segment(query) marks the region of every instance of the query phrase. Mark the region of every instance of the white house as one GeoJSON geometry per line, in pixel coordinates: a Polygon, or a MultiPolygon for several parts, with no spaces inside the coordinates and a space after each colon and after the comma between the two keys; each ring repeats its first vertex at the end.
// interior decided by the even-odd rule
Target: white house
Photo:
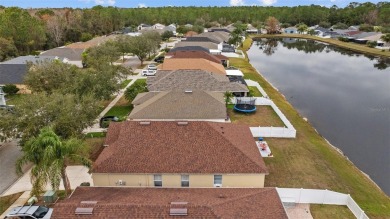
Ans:
{"type": "Polygon", "coordinates": [[[138,32],[139,31],[141,30],[152,29],[152,26],[151,26],[147,24],[140,24],[137,28],[138,32]]]}
{"type": "Polygon", "coordinates": [[[165,25],[158,23],[157,23],[153,25],[152,28],[153,29],[160,29],[161,30],[165,28],[165,25]]]}

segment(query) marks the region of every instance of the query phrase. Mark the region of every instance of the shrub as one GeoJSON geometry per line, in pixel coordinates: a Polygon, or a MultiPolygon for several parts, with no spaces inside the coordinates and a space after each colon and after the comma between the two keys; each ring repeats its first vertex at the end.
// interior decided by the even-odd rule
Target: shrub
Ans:
{"type": "Polygon", "coordinates": [[[91,40],[93,38],[92,34],[88,33],[82,33],[81,36],[81,38],[80,38],[82,42],[85,42],[91,40]]]}
{"type": "Polygon", "coordinates": [[[126,89],[125,94],[124,94],[126,99],[131,102],[131,101],[135,99],[135,97],[140,93],[149,91],[147,89],[147,85],[145,80],[136,80],[133,85],[126,89]]]}
{"type": "Polygon", "coordinates": [[[8,84],[3,87],[3,91],[7,94],[12,95],[16,94],[19,90],[20,89],[15,86],[17,85],[12,84],[8,84]]]}
{"type": "Polygon", "coordinates": [[[375,41],[368,41],[367,44],[368,47],[373,48],[377,46],[377,42],[375,41]]]}
{"type": "Polygon", "coordinates": [[[344,42],[349,42],[348,38],[342,37],[338,37],[338,40],[344,42]]]}
{"type": "Polygon", "coordinates": [[[163,52],[168,53],[170,50],[170,48],[165,48],[160,50],[163,52]]]}

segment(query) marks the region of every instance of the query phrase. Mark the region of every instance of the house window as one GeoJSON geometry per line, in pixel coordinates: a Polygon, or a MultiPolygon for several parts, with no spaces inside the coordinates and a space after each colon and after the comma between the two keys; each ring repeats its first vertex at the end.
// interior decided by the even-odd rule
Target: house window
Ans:
{"type": "Polygon", "coordinates": [[[222,175],[214,175],[214,187],[221,187],[222,185],[222,175]]]}
{"type": "Polygon", "coordinates": [[[181,175],[181,187],[189,187],[189,175],[181,175]]]}
{"type": "Polygon", "coordinates": [[[162,175],[154,175],[154,186],[157,187],[162,187],[162,175]]]}

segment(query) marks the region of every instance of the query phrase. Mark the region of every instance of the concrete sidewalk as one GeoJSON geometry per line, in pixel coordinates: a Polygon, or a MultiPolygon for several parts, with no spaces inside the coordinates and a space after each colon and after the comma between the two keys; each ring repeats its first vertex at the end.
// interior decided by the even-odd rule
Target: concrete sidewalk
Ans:
{"type": "Polygon", "coordinates": [[[144,77],[139,74],[142,71],[137,69],[135,72],[135,73],[139,73],[136,75],[127,77],[127,79],[131,79],[132,81],[124,88],[117,92],[117,95],[111,103],[100,113],[98,117],[95,121],[94,125],[83,130],[83,133],[100,132],[106,131],[106,129],[102,128],[100,128],[100,120],[112,107],[116,105],[116,104],[122,97],[127,88],[131,86],[137,79],[146,79],[146,77],[144,77]]]}
{"type": "MultiPolygon", "coordinates": [[[[81,184],[83,182],[89,182],[92,187],[93,185],[93,181],[91,176],[92,175],[88,173],[89,169],[87,167],[81,166],[68,166],[66,169],[67,175],[71,185],[71,188],[75,188],[81,184]]],[[[19,192],[30,191],[32,190],[32,185],[30,181],[30,175],[31,169],[30,169],[1,195],[1,196],[5,196],[17,193],[19,192]]],[[[61,181],[60,188],[58,189],[63,190],[64,189],[63,184],[61,179],[61,181]]],[[[49,184],[46,186],[46,190],[51,190],[51,186],[49,184]]]]}

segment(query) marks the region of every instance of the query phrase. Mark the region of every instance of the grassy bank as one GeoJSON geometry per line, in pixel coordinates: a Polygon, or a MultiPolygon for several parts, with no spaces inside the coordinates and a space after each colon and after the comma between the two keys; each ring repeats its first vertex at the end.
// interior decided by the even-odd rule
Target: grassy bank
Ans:
{"type": "MultiPolygon", "coordinates": [[[[310,39],[314,40],[331,44],[357,52],[373,55],[375,56],[390,57],[390,52],[388,49],[383,51],[379,49],[373,48],[368,47],[368,46],[351,42],[344,42],[340,41],[337,39],[329,39],[303,34],[281,34],[273,35],[263,34],[261,35],[254,35],[250,37],[255,38],[297,38],[310,39]]],[[[246,49],[245,44],[244,44],[242,49],[246,49]]]]}
{"type": "MultiPolygon", "coordinates": [[[[267,186],[322,189],[327,189],[339,192],[350,194],[363,210],[372,218],[390,218],[390,199],[355,166],[343,156],[331,147],[321,135],[317,133],[309,123],[304,121],[302,117],[283,96],[270,85],[251,65],[248,59],[230,58],[230,64],[239,68],[243,71],[245,78],[255,80],[262,86],[269,96],[286,116],[297,130],[297,135],[296,139],[288,139],[268,138],[266,139],[272,149],[275,158],[265,160],[270,173],[266,178],[265,185],[267,186]]],[[[338,208],[325,207],[320,208],[316,207],[314,210],[316,215],[329,215],[333,209],[338,208]]],[[[248,49],[252,39],[247,39],[242,49],[248,49]]],[[[345,214],[340,217],[349,218],[349,215],[345,214]]]]}

